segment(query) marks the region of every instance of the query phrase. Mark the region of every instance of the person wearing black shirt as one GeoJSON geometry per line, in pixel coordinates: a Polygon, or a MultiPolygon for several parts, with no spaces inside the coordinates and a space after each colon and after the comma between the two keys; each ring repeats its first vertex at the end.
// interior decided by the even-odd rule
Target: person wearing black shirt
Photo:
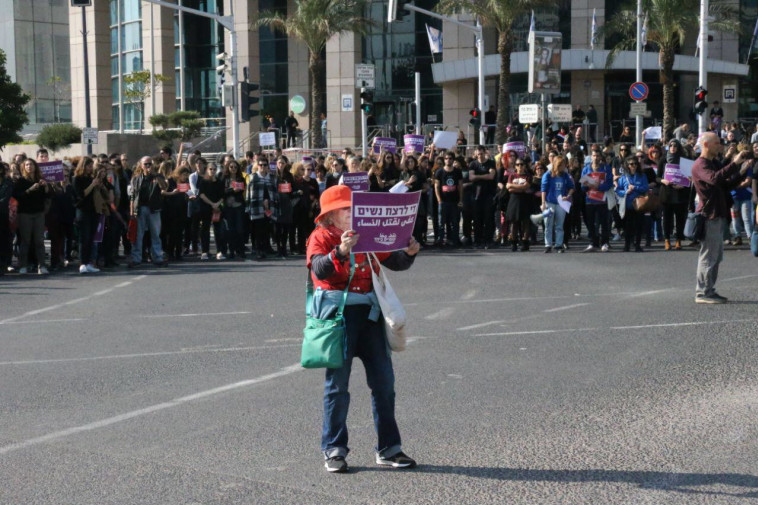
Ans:
{"type": "Polygon", "coordinates": [[[226,222],[228,251],[230,260],[237,257],[245,260],[245,238],[246,220],[244,216],[245,205],[246,183],[243,175],[243,170],[237,161],[231,160],[226,168],[227,173],[224,180],[225,192],[225,202],[223,210],[223,217],[226,222]]]}
{"type": "Polygon", "coordinates": [[[129,267],[133,267],[141,263],[143,258],[142,243],[145,232],[149,230],[150,235],[151,257],[153,264],[157,266],[165,266],[166,262],[163,259],[162,243],[160,238],[161,224],[162,192],[167,189],[167,184],[163,175],[153,173],[153,161],[149,156],[145,156],[140,161],[139,167],[136,171],[131,183],[132,190],[130,214],[137,219],[137,237],[132,252],[131,260],[129,267]]]}
{"type": "Polygon", "coordinates": [[[486,141],[485,143],[489,145],[494,144],[495,133],[497,120],[497,114],[494,105],[490,105],[489,109],[484,115],[486,130],[486,141]]]}
{"type": "Polygon", "coordinates": [[[200,208],[200,235],[202,251],[201,260],[206,262],[209,258],[210,242],[210,227],[213,225],[217,253],[216,260],[226,260],[224,253],[226,249],[226,238],[221,220],[224,195],[224,179],[217,178],[214,164],[208,164],[204,178],[198,180],[198,185],[200,208]]]}
{"type": "Polygon", "coordinates": [[[434,189],[439,205],[439,233],[440,241],[448,245],[459,247],[461,243],[459,235],[459,214],[463,199],[463,175],[459,164],[455,159],[453,152],[449,150],[444,157],[444,166],[436,171],[434,175],[434,189]]]}
{"type": "Polygon", "coordinates": [[[290,110],[289,116],[285,119],[284,124],[286,131],[286,147],[296,147],[296,141],[297,129],[299,124],[294,116],[294,112],[290,110]]]}
{"type": "Polygon", "coordinates": [[[50,194],[50,186],[41,175],[40,169],[36,162],[29,158],[22,163],[22,176],[14,183],[13,196],[18,202],[17,218],[18,222],[19,250],[19,273],[26,274],[29,261],[30,246],[34,248],[34,252],[38,265],[38,274],[47,274],[48,272],[44,264],[45,256],[44,238],[45,218],[45,203],[50,194]]]}
{"type": "Polygon", "coordinates": [[[474,240],[477,248],[481,249],[491,247],[493,238],[495,221],[494,214],[494,197],[496,193],[496,183],[495,179],[496,171],[494,160],[488,159],[486,148],[480,145],[476,150],[476,158],[469,166],[469,179],[474,185],[474,240]]]}

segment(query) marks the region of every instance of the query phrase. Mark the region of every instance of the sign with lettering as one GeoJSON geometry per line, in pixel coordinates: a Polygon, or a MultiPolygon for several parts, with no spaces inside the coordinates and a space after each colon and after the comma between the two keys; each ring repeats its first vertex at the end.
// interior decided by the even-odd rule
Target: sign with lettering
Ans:
{"type": "Polygon", "coordinates": [[[418,212],[421,191],[408,193],[376,193],[356,192],[352,193],[352,228],[360,236],[357,244],[353,247],[352,252],[388,252],[405,249],[409,245],[418,212]]]}

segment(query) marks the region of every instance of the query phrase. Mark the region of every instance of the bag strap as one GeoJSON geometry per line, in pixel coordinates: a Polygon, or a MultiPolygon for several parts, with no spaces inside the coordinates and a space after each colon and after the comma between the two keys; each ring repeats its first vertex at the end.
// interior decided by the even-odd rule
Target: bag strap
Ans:
{"type": "MultiPolygon", "coordinates": [[[[350,271],[349,278],[342,296],[342,299],[337,313],[335,317],[340,318],[342,317],[350,284],[352,280],[355,270],[355,261],[354,256],[351,252],[350,257],[350,271]]],[[[305,312],[307,317],[311,317],[311,308],[314,291],[313,287],[314,287],[313,281],[311,275],[311,270],[309,267],[306,282],[306,301],[305,312]]]]}

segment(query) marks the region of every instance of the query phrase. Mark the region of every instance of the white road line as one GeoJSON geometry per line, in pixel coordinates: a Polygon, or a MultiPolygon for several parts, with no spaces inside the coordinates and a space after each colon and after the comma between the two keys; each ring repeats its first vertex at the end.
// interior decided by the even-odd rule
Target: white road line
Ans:
{"type": "Polygon", "coordinates": [[[71,318],[69,319],[60,319],[42,320],[20,321],[14,321],[6,322],[3,324],[34,324],[67,322],[74,322],[87,320],[84,318],[71,318]]]}
{"type": "Polygon", "coordinates": [[[236,312],[229,312],[207,313],[196,313],[174,314],[165,314],[143,315],[138,317],[145,318],[159,318],[182,317],[211,316],[224,315],[235,315],[252,314],[248,311],[238,311],[236,312]]]}
{"type": "Polygon", "coordinates": [[[748,275],[744,276],[736,277],[724,279],[719,279],[719,282],[726,282],[745,279],[758,277],[758,275],[748,275]]]}
{"type": "MultiPolygon", "coordinates": [[[[82,302],[112,292],[125,283],[121,283],[112,287],[92,294],[87,296],[71,300],[58,304],[43,308],[30,311],[18,316],[1,320],[0,321],[0,325],[10,323],[31,316],[47,312],[82,302]]],[[[147,275],[142,275],[131,279],[134,281],[144,279],[147,275]]]]}
{"type": "Polygon", "coordinates": [[[430,320],[435,320],[447,318],[452,315],[455,311],[455,309],[451,307],[447,307],[437,312],[425,316],[425,319],[430,320]]]}
{"type": "Polygon", "coordinates": [[[647,296],[661,293],[669,291],[675,289],[673,288],[664,288],[666,289],[655,290],[642,292],[629,295],[630,298],[633,298],[647,296]]]}
{"type": "Polygon", "coordinates": [[[579,304],[574,304],[566,306],[558,307],[550,309],[545,310],[542,312],[548,313],[557,312],[571,309],[573,308],[585,306],[589,305],[589,303],[577,303],[579,304]]]}
{"type": "Polygon", "coordinates": [[[180,406],[187,403],[234,390],[269,381],[304,370],[299,363],[272,373],[248,380],[230,384],[182,397],[169,401],[91,423],[58,431],[6,446],[0,448],[0,455],[6,454],[37,445],[58,440],[77,434],[87,432],[119,423],[131,419],[167,409],[180,406]]]}
{"type": "Polygon", "coordinates": [[[153,357],[170,356],[186,354],[213,353],[219,353],[249,351],[268,349],[276,349],[283,348],[300,347],[301,344],[284,344],[278,345],[240,347],[221,348],[211,349],[189,349],[177,351],[170,351],[146,353],[125,354],[75,358],[44,359],[32,360],[8,361],[0,362],[0,366],[18,365],[43,364],[96,361],[105,360],[128,359],[147,357],[153,357]]]}
{"type": "Polygon", "coordinates": [[[507,321],[491,321],[472,325],[459,328],[457,328],[457,331],[465,331],[484,327],[502,323],[506,322],[507,321]]]}
{"type": "Polygon", "coordinates": [[[693,326],[703,325],[722,324],[732,323],[751,322],[758,322],[756,319],[734,319],[736,320],[724,321],[707,321],[687,322],[673,323],[653,324],[645,325],[623,326],[610,327],[609,329],[619,330],[630,329],[641,329],[661,327],[670,327],[693,326]]]}
{"type": "Polygon", "coordinates": [[[613,330],[628,330],[643,329],[661,327],[679,327],[703,325],[739,323],[751,322],[758,323],[758,319],[737,319],[726,321],[701,321],[673,323],[627,326],[617,326],[605,328],[596,327],[573,329],[537,330],[476,334],[472,335],[477,337],[496,336],[507,336],[537,334],[547,334],[565,332],[583,332],[613,330]]]}

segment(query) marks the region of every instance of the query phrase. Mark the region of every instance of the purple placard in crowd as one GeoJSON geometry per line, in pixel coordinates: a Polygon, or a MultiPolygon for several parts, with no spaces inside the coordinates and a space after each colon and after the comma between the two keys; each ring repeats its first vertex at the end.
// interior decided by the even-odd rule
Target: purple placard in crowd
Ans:
{"type": "Polygon", "coordinates": [[[98,243],[102,243],[104,236],[105,220],[105,216],[101,214],[98,217],[97,226],[93,238],[93,242],[98,243]]]}
{"type": "Polygon", "coordinates": [[[52,161],[50,162],[44,162],[38,163],[43,177],[47,182],[60,182],[64,180],[64,166],[62,161],[52,161]]]}
{"type": "Polygon", "coordinates": [[[313,167],[314,163],[313,157],[309,156],[303,156],[302,158],[302,162],[305,167],[309,166],[313,167]]]}
{"type": "Polygon", "coordinates": [[[405,249],[409,245],[417,215],[421,192],[410,193],[352,193],[352,226],[354,231],[360,235],[358,242],[353,248],[352,252],[388,252],[405,249]]]}
{"type": "Polygon", "coordinates": [[[397,150],[397,141],[393,138],[389,138],[375,137],[373,145],[373,151],[376,155],[380,152],[380,148],[384,146],[384,150],[390,152],[394,154],[397,150]]]}
{"type": "Polygon", "coordinates": [[[369,190],[369,176],[368,172],[358,172],[354,173],[344,173],[342,176],[342,183],[350,188],[353,192],[365,192],[369,190]]]}
{"type": "Polygon", "coordinates": [[[411,152],[423,153],[424,149],[424,144],[425,140],[423,135],[407,134],[404,137],[404,149],[406,153],[413,153],[411,152]]]}
{"type": "Polygon", "coordinates": [[[691,183],[689,179],[681,172],[679,164],[665,164],[664,179],[672,183],[685,187],[689,187],[691,183]]]}
{"type": "Polygon", "coordinates": [[[503,148],[503,152],[507,153],[510,151],[515,151],[518,157],[522,159],[526,157],[526,147],[524,141],[515,141],[513,142],[508,142],[504,144],[503,148]]]}

